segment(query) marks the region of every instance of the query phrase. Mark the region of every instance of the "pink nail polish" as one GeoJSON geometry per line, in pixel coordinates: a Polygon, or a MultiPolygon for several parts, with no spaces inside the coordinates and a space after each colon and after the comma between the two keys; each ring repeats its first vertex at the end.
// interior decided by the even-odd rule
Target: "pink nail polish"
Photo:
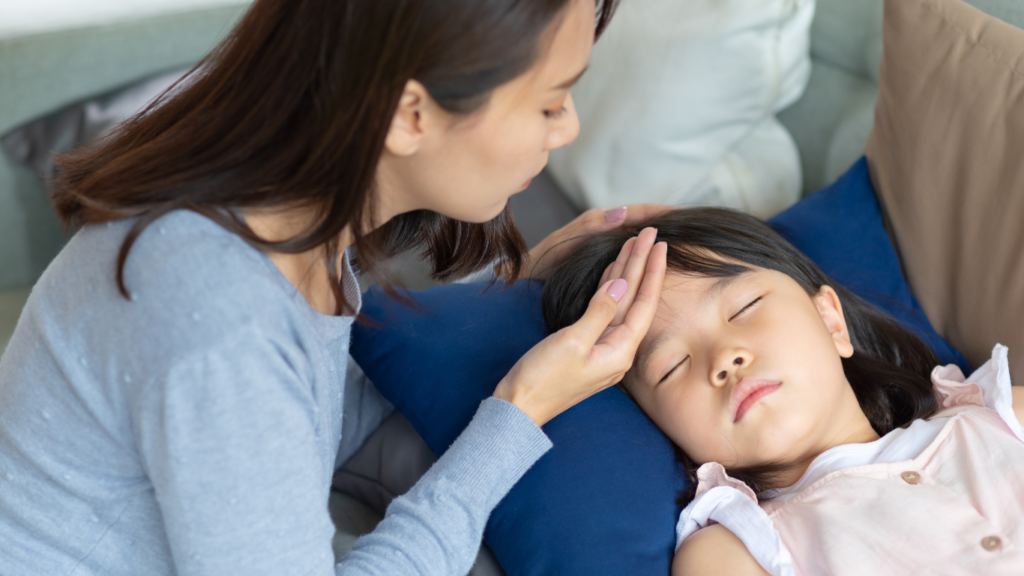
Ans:
{"type": "Polygon", "coordinates": [[[619,302],[625,294],[628,287],[627,281],[621,278],[613,281],[609,286],[607,290],[608,294],[617,302],[619,302]]]}
{"type": "Polygon", "coordinates": [[[621,220],[625,217],[627,210],[626,206],[607,211],[604,217],[606,222],[610,223],[615,222],[621,220]]]}

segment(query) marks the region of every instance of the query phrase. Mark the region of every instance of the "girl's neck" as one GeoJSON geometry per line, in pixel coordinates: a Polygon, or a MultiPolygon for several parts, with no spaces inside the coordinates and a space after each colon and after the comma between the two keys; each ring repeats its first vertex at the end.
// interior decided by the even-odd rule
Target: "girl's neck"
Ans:
{"type": "Polygon", "coordinates": [[[788,487],[794,485],[802,478],[816,458],[825,452],[836,447],[849,444],[862,444],[877,441],[880,437],[857,404],[855,413],[849,414],[845,422],[836,428],[836,432],[821,443],[817,449],[805,455],[784,470],[780,471],[776,477],[780,487],[788,487]]]}

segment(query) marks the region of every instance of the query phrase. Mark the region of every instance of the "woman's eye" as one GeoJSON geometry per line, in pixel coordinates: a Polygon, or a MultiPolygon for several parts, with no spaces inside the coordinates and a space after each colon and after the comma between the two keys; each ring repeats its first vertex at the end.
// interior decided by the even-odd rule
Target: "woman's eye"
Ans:
{"type": "Polygon", "coordinates": [[[550,110],[545,110],[544,113],[545,116],[550,119],[556,119],[560,117],[566,113],[567,109],[565,106],[563,106],[557,110],[552,111],[550,110]]]}
{"type": "Polygon", "coordinates": [[[758,297],[749,303],[731,317],[730,321],[739,317],[756,305],[760,301],[761,301],[763,297],[758,297]]]}

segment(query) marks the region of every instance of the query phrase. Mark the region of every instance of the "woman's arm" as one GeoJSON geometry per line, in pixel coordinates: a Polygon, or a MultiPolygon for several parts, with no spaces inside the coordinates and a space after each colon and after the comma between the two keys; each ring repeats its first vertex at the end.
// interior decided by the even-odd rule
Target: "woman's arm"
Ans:
{"type": "Polygon", "coordinates": [[[475,560],[489,515],[517,481],[551,446],[550,441],[530,417],[510,403],[489,397],[481,405],[470,424],[447,451],[407,494],[394,500],[387,510],[387,514],[373,532],[360,538],[337,566],[337,574],[390,574],[445,575],[467,574],[475,560]]]}
{"type": "Polygon", "coordinates": [[[734,576],[768,576],[767,572],[763,569],[749,552],[741,540],[721,524],[714,524],[698,531],[683,541],[675,555],[671,570],[672,576],[696,576],[728,574],[734,576]]]}
{"type": "Polygon", "coordinates": [[[175,572],[182,576],[212,576],[225,574],[272,575],[295,573],[324,576],[335,573],[331,540],[334,530],[326,507],[330,467],[321,439],[325,433],[301,352],[273,342],[257,329],[244,329],[175,362],[165,373],[155,373],[128,398],[137,449],[156,498],[175,572]]]}
{"type": "Polygon", "coordinates": [[[392,503],[384,520],[336,565],[330,542],[335,531],[327,511],[328,485],[333,468],[324,438],[333,427],[319,412],[301,351],[273,343],[256,330],[242,332],[177,363],[169,373],[155,377],[131,400],[137,447],[154,490],[176,572],[183,576],[304,574],[308,576],[402,574],[449,576],[468,572],[476,557],[488,515],[516,481],[552,444],[526,413],[499,399],[485,400],[469,427],[410,493],[392,503]]]}

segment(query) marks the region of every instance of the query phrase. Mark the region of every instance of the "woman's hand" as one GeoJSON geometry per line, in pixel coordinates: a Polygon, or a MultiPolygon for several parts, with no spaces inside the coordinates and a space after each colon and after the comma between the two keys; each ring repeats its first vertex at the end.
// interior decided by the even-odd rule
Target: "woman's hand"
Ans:
{"type": "Polygon", "coordinates": [[[563,227],[551,234],[529,251],[529,255],[522,269],[522,277],[545,280],[563,259],[567,255],[589,236],[621,226],[633,227],[638,226],[661,214],[679,208],[652,204],[640,204],[612,209],[592,209],[585,212],[563,227]]]}
{"type": "Polygon", "coordinates": [[[667,244],[655,244],[656,230],[647,227],[637,238],[626,243],[618,258],[620,276],[611,277],[611,268],[579,321],[545,338],[522,357],[495,389],[494,396],[514,403],[540,426],[582,400],[620,381],[631,366],[638,346],[649,328],[659,302],[666,268],[667,244]]]}

